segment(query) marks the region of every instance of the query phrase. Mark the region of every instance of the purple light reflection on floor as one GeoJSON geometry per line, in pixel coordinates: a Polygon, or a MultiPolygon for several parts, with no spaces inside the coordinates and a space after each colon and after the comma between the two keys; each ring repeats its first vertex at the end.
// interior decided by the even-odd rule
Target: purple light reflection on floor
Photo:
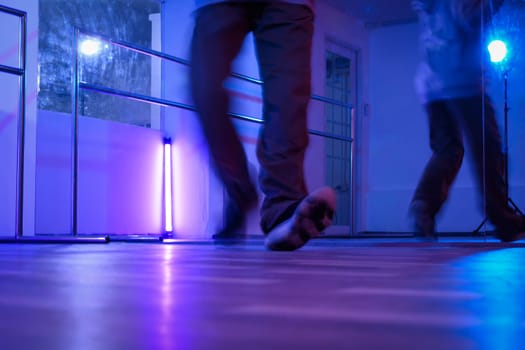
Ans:
{"type": "Polygon", "coordinates": [[[100,245],[0,244],[0,331],[0,349],[142,349],[392,349],[459,350],[524,348],[524,309],[521,300],[525,286],[524,244],[505,245],[480,242],[423,244],[406,240],[324,239],[314,240],[298,252],[270,252],[257,240],[238,246],[223,246],[202,242],[197,244],[127,243],[112,243],[100,245]]]}

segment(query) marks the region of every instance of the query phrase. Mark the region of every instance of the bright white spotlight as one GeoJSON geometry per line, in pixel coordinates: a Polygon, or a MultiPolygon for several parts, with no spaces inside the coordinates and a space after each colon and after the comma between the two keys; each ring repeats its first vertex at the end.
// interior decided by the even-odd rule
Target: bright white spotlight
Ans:
{"type": "Polygon", "coordinates": [[[490,56],[491,62],[495,63],[499,63],[501,62],[506,58],[508,51],[506,44],[501,40],[494,40],[488,45],[488,49],[490,56]]]}
{"type": "Polygon", "coordinates": [[[96,54],[100,51],[101,47],[101,44],[99,40],[93,39],[84,39],[80,44],[80,52],[84,55],[88,56],[92,56],[96,54]]]}

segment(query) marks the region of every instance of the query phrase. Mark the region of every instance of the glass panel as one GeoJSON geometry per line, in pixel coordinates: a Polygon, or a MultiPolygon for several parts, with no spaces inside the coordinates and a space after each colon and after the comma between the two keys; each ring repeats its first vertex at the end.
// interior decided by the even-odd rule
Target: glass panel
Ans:
{"type": "MultiPolygon", "coordinates": [[[[405,203],[412,207],[413,198],[423,202],[432,202],[426,216],[429,229],[435,221],[435,228],[439,234],[471,234],[484,219],[484,208],[488,206],[512,216],[514,199],[525,198],[525,189],[521,183],[525,173],[525,162],[522,156],[525,101],[525,91],[521,87],[525,77],[523,57],[525,2],[521,0],[493,1],[448,0],[439,2],[439,6],[428,5],[435,1],[412,1],[420,23],[394,24],[370,30],[370,50],[365,75],[368,79],[365,100],[370,101],[371,109],[365,103],[359,131],[360,156],[366,157],[365,173],[360,173],[360,188],[365,194],[365,201],[358,202],[361,209],[358,222],[366,221],[366,228],[373,232],[415,232],[415,220],[406,220],[405,203]],[[498,63],[488,60],[487,45],[496,38],[507,44],[507,58],[498,63]],[[494,196],[500,190],[507,182],[510,208],[505,208],[505,197],[500,195],[495,201],[494,196]],[[434,156],[428,144],[432,135],[432,147],[438,151],[434,156]],[[508,164],[504,164],[504,157],[508,155],[508,164]],[[504,174],[508,174],[508,182],[504,180],[504,174]],[[498,132],[501,136],[501,145],[498,140],[498,132]]],[[[502,55],[501,42],[495,46],[495,55],[502,55]]],[[[492,223],[482,229],[490,232],[494,227],[492,223]]]]}
{"type": "MultiPolygon", "coordinates": [[[[154,92],[159,98],[160,89],[153,90],[152,83],[152,63],[158,63],[159,58],[152,58],[147,55],[135,52],[129,49],[120,47],[89,37],[81,36],[79,41],[80,65],[80,80],[87,83],[146,96],[150,96],[154,92]]],[[[120,101],[112,96],[101,94],[86,92],[80,95],[80,115],[108,119],[146,127],[151,127],[151,107],[146,104],[138,104],[132,101],[120,98],[120,101]],[[125,110],[133,111],[134,117],[129,119],[122,118],[121,112],[125,110]]]]}
{"type": "MultiPolygon", "coordinates": [[[[421,82],[428,70],[421,66],[428,54],[422,46],[429,31],[424,22],[419,24],[413,4],[422,5],[415,10],[424,10],[426,1],[383,1],[379,2],[324,0],[317,6],[330,8],[334,11],[318,11],[313,57],[313,93],[341,102],[354,104],[354,121],[350,112],[342,107],[315,100],[310,104],[309,128],[346,137],[357,136],[353,144],[312,135],[305,168],[310,189],[329,184],[339,190],[339,211],[335,227],[357,221],[356,232],[413,233],[413,223],[405,219],[417,186],[432,155],[430,147],[428,112],[429,102],[443,101],[443,96],[424,96],[421,82]],[[352,183],[356,184],[356,215],[352,216],[352,183]],[[354,166],[346,160],[355,151],[354,166]],[[334,42],[342,44],[340,50],[334,49],[334,42]]],[[[42,0],[40,26],[40,86],[38,105],[40,109],[69,113],[71,108],[71,38],[74,26],[149,47],[160,48],[151,37],[152,18],[160,9],[159,1],[116,1],[72,1],[42,0]]],[[[487,61],[483,65],[485,77],[475,75],[476,95],[480,92],[477,84],[485,78],[483,89],[493,102],[497,124],[502,136],[502,147],[508,157],[507,168],[509,197],[520,205],[519,198],[525,198],[525,188],[520,181],[525,175],[525,162],[519,150],[525,148],[523,112],[525,106],[524,89],[520,88],[525,78],[522,48],[524,39],[522,33],[525,1],[508,0],[494,18],[494,23],[485,22],[484,27],[478,29],[482,13],[468,4],[491,4],[483,10],[485,15],[494,12],[499,1],[450,1],[441,1],[452,11],[476,11],[470,21],[443,26],[445,34],[456,25],[464,26],[493,38],[493,34],[511,35],[509,47],[510,66],[495,65],[487,61]]],[[[160,79],[160,60],[118,47],[103,44],[99,55],[81,55],[82,79],[86,82],[161,98],[160,79]]],[[[436,229],[440,234],[471,233],[483,219],[483,199],[479,176],[471,170],[474,163],[471,149],[465,145],[466,156],[444,203],[436,216],[436,229]]],[[[82,91],[80,98],[81,115],[160,129],[160,113],[157,107],[105,95],[82,91]]],[[[261,115],[261,88],[232,78],[226,84],[233,96],[232,111],[257,117],[261,115]]],[[[170,81],[163,96],[168,99],[190,103],[187,80],[181,78],[170,81]]],[[[461,56],[456,63],[464,68],[467,58],[477,65],[488,52],[475,40],[470,42],[474,50],[470,57],[461,56]]],[[[187,68],[164,62],[161,69],[165,77],[187,77],[187,68]]],[[[451,69],[453,47],[447,43],[442,47],[444,54],[435,56],[441,68],[451,69]]],[[[179,46],[187,47],[189,31],[172,31],[175,38],[186,41],[179,46]]],[[[190,5],[183,1],[167,6],[175,12],[190,5]]],[[[426,81],[432,86],[441,85],[440,77],[426,81]]],[[[254,57],[247,57],[248,67],[256,68],[254,57]]],[[[168,28],[178,28],[173,22],[163,24],[168,28]]],[[[464,76],[465,70],[461,69],[454,77],[464,76]]],[[[426,40],[427,44],[436,44],[442,41],[426,40]]],[[[473,118],[483,118],[482,113],[478,111],[473,118]]],[[[177,19],[176,13],[169,13],[171,19],[177,19]]],[[[255,75],[250,69],[246,74],[255,75]]]]}
{"type": "MultiPolygon", "coordinates": [[[[163,138],[159,131],[146,128],[142,128],[113,121],[118,119],[129,120],[133,117],[128,105],[120,105],[117,97],[113,97],[116,105],[114,110],[118,117],[106,113],[107,121],[96,118],[80,117],[79,124],[78,214],[78,234],[157,234],[161,233],[163,200],[163,138]]],[[[133,102],[136,110],[149,109],[149,104],[141,102],[133,102]]]]}
{"type": "MultiPolygon", "coordinates": [[[[39,72],[36,189],[36,233],[41,234],[60,234],[71,233],[72,222],[73,128],[71,113],[72,71],[73,63],[73,40],[75,27],[87,32],[106,36],[112,39],[121,40],[160,51],[160,0],[39,0],[39,72]]],[[[85,181],[93,181],[97,186],[92,195],[98,196],[100,191],[112,192],[105,187],[107,177],[116,180],[115,174],[122,180],[123,173],[113,173],[116,168],[96,158],[97,154],[107,155],[108,139],[120,140],[120,136],[130,138],[127,128],[138,129],[120,123],[127,123],[143,127],[160,126],[160,108],[151,105],[81,89],[79,96],[80,119],[79,126],[79,160],[82,172],[79,176],[79,230],[84,230],[90,221],[104,223],[107,217],[100,217],[90,203],[83,202],[86,197],[85,181]],[[84,175],[94,173],[91,167],[102,166],[91,180],[84,175]],[[98,137],[94,143],[91,137],[98,137]]],[[[83,36],[79,39],[81,77],[84,82],[127,91],[160,97],[160,60],[83,36]]],[[[123,151],[116,144],[110,144],[116,147],[115,152],[123,151]]],[[[126,151],[121,161],[128,159],[126,151]]],[[[143,174],[134,170],[132,174],[143,174]]],[[[140,152],[131,147],[132,152],[140,152]]],[[[136,188],[145,188],[136,184],[136,188]]]]}
{"type": "MultiPolygon", "coordinates": [[[[522,30],[525,24],[525,3],[521,1],[492,1],[488,7],[484,9],[485,21],[481,21],[484,35],[484,42],[483,58],[487,65],[483,86],[486,99],[482,103],[487,133],[484,139],[484,151],[486,155],[484,177],[486,184],[486,192],[483,199],[488,208],[496,206],[507,205],[502,211],[508,211],[503,220],[503,215],[486,213],[492,221],[488,221],[496,230],[496,234],[510,235],[508,231],[523,230],[523,225],[515,224],[520,222],[518,215],[523,215],[518,203],[512,198],[522,198],[524,191],[520,185],[519,179],[523,177],[523,159],[520,155],[523,148],[523,114],[519,112],[525,109],[525,95],[521,86],[525,76],[523,54],[524,42],[522,30]],[[500,130],[502,155],[500,159],[494,159],[491,140],[490,123],[495,119],[500,130]],[[491,194],[495,190],[504,194],[500,197],[507,203],[495,204],[496,199],[491,194]],[[495,183],[491,179],[494,173],[494,168],[499,169],[498,174],[503,181],[495,183]],[[506,222],[496,223],[501,219],[506,222]]],[[[484,226],[480,229],[484,231],[490,226],[484,226]]]]}
{"type": "MultiPolygon", "coordinates": [[[[326,139],[326,164],[327,184],[335,189],[338,194],[338,213],[334,221],[334,225],[350,225],[350,201],[352,177],[351,170],[351,143],[338,140],[326,139]]],[[[351,93],[351,62],[349,58],[330,52],[326,52],[326,97],[343,104],[350,104],[351,93]]],[[[326,127],[326,131],[332,134],[348,138],[352,137],[352,116],[349,108],[335,104],[325,103],[326,127]]]]}
{"type": "Polygon", "coordinates": [[[102,94],[94,91],[81,90],[79,93],[79,115],[83,116],[99,118],[104,120],[121,122],[143,127],[151,127],[151,113],[152,109],[150,104],[131,100],[118,96],[102,94]]]}
{"type": "Polygon", "coordinates": [[[321,136],[309,134],[310,140],[305,159],[305,171],[306,180],[309,190],[313,190],[328,185],[332,186],[336,189],[337,199],[337,207],[334,219],[334,225],[327,229],[327,234],[346,235],[351,235],[352,207],[352,202],[350,166],[350,153],[351,143],[346,141],[336,140],[321,136]],[[326,155],[331,153],[331,157],[326,155]],[[311,169],[314,171],[307,171],[311,169]]]}
{"type": "Polygon", "coordinates": [[[6,13],[0,11],[0,31],[2,34],[2,40],[0,40],[0,64],[6,66],[20,68],[20,33],[21,23],[19,17],[6,13]]]}
{"type": "Polygon", "coordinates": [[[36,169],[35,192],[35,225],[37,234],[66,234],[71,233],[72,203],[72,119],[70,114],[62,112],[39,110],[38,115],[36,158],[36,169]]]}
{"type": "MultiPolygon", "coordinates": [[[[138,45],[152,48],[152,22],[149,16],[160,12],[160,2],[153,0],[130,0],[126,1],[84,0],[69,1],[63,0],[40,0],[40,31],[39,36],[40,86],[38,102],[39,109],[67,112],[71,112],[71,69],[73,61],[72,50],[74,28],[107,36],[113,39],[122,40],[138,45]]],[[[94,39],[83,36],[79,40],[79,50],[81,58],[82,81],[143,94],[150,94],[152,78],[152,60],[147,56],[94,39]]],[[[86,116],[106,118],[113,113],[113,99],[104,96],[90,97],[84,96],[84,112],[86,116]]],[[[151,125],[149,110],[144,105],[143,118],[137,125],[147,126],[151,125]]],[[[130,103],[127,108],[136,108],[134,104],[130,103]]],[[[121,109],[122,105],[115,108],[121,109]]]]}
{"type": "Polygon", "coordinates": [[[17,181],[18,130],[19,112],[19,77],[3,73],[0,73],[0,86],[2,87],[3,95],[0,99],[0,150],[0,162],[2,169],[0,172],[0,235],[5,235],[14,236],[15,232],[16,199],[17,181]]]}

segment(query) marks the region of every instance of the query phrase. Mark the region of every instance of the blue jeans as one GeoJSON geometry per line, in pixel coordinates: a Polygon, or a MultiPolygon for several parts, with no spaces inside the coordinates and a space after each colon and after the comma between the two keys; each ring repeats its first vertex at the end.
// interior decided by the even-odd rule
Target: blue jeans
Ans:
{"type": "Polygon", "coordinates": [[[523,219],[509,207],[504,178],[504,160],[500,135],[496,121],[494,108],[488,96],[486,96],[483,110],[482,95],[474,97],[435,101],[426,105],[430,132],[430,146],[433,153],[425,168],[413,197],[413,201],[421,201],[425,203],[432,216],[436,215],[447,198],[450,188],[458,173],[462,163],[464,152],[463,135],[465,137],[474,162],[474,169],[480,195],[485,197],[485,212],[488,218],[496,227],[497,231],[508,232],[515,232],[523,228],[523,219]],[[485,114],[485,123],[483,128],[483,111],[485,114]]]}
{"type": "Polygon", "coordinates": [[[193,98],[209,148],[214,167],[230,198],[243,212],[255,200],[256,192],[249,175],[247,161],[242,144],[228,115],[229,95],[224,86],[224,82],[231,72],[231,63],[237,55],[247,34],[253,32],[258,63],[263,86],[263,113],[264,123],[261,127],[257,145],[257,155],[260,165],[259,184],[265,196],[261,210],[261,229],[266,233],[291,215],[299,203],[307,194],[303,170],[305,151],[308,144],[307,121],[307,109],[311,94],[311,51],[313,32],[313,12],[306,6],[283,3],[221,3],[203,7],[197,11],[191,50],[192,57],[191,82],[193,98]]]}

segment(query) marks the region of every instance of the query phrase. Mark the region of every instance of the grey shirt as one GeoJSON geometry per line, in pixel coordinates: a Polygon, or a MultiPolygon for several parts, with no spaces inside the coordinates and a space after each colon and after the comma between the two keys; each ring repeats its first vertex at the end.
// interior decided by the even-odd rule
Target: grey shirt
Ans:
{"type": "MultiPolygon", "coordinates": [[[[421,27],[420,36],[421,61],[417,70],[415,81],[417,91],[422,102],[426,103],[437,100],[474,96],[480,93],[482,89],[483,69],[488,54],[481,43],[482,28],[481,23],[481,6],[487,6],[482,12],[489,15],[499,8],[504,0],[495,0],[496,8],[489,8],[488,4],[489,0],[412,0],[413,9],[418,13],[421,27]]],[[[491,16],[486,16],[486,20],[491,16]]]]}
{"type": "Polygon", "coordinates": [[[243,2],[247,3],[252,2],[282,2],[296,4],[305,5],[309,7],[313,10],[314,10],[314,1],[316,0],[195,0],[197,8],[199,8],[208,5],[224,2],[243,2]]]}

